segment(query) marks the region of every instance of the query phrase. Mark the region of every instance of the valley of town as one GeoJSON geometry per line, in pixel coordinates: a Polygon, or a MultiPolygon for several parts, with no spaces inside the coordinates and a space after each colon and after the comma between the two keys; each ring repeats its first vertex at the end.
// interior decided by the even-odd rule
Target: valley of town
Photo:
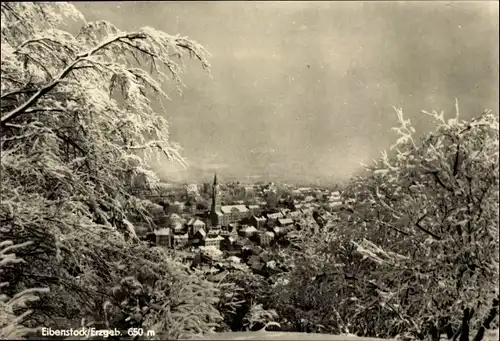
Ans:
{"type": "Polygon", "coordinates": [[[215,174],[212,182],[206,182],[200,185],[196,184],[160,185],[158,190],[148,192],[145,196],[156,204],[154,218],[155,228],[140,226],[135,227],[138,237],[149,242],[153,245],[172,248],[181,252],[184,259],[191,259],[194,263],[201,262],[203,257],[210,259],[226,259],[236,266],[244,262],[254,271],[261,272],[264,268],[273,269],[277,263],[271,259],[265,250],[274,250],[285,247],[294,247],[294,242],[300,235],[302,229],[313,230],[323,228],[326,221],[335,221],[336,213],[349,208],[349,202],[343,202],[338,188],[304,187],[272,183],[242,184],[238,182],[221,183],[215,174]]]}

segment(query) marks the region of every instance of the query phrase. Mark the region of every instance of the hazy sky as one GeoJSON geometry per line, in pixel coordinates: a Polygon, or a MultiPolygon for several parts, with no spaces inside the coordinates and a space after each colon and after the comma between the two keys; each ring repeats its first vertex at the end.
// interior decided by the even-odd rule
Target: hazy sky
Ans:
{"type": "MultiPolygon", "coordinates": [[[[219,173],[228,175],[271,174],[293,179],[307,175],[328,180],[346,178],[393,143],[395,137],[390,128],[396,123],[392,106],[401,106],[421,133],[432,129],[432,124],[420,113],[420,109],[444,111],[453,115],[454,98],[458,97],[463,117],[476,116],[488,107],[498,113],[499,70],[498,1],[443,2],[197,2],[140,2],[74,3],[89,20],[108,20],[124,30],[131,30],[150,25],[168,33],[185,35],[205,46],[211,54],[212,79],[197,64],[191,61],[183,80],[187,86],[182,97],[173,95],[167,115],[170,120],[172,138],[182,144],[186,156],[195,164],[210,171],[210,165],[226,165],[219,173]]],[[[162,176],[169,175],[170,167],[167,163],[156,168],[162,176]]]]}

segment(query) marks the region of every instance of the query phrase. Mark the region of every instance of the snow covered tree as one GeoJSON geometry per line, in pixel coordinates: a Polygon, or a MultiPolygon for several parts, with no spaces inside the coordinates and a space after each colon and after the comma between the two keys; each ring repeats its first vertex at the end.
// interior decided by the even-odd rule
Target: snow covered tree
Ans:
{"type": "Polygon", "coordinates": [[[425,135],[418,141],[413,138],[414,130],[398,108],[397,112],[400,125],[395,131],[401,136],[393,147],[394,153],[390,156],[386,153],[368,169],[368,174],[354,179],[344,190],[345,201],[351,203],[349,209],[340,213],[340,221],[330,222],[318,232],[304,235],[300,251],[292,255],[296,266],[288,276],[288,281],[277,289],[277,312],[298,330],[304,325],[332,333],[349,332],[364,336],[392,337],[399,336],[411,338],[438,340],[443,333],[450,339],[468,340],[471,335],[475,341],[481,340],[488,328],[498,327],[499,241],[498,227],[499,221],[498,117],[488,112],[470,121],[459,120],[457,105],[457,117],[445,121],[443,114],[423,112],[438,121],[436,131],[425,135]]]}
{"type": "Polygon", "coordinates": [[[455,118],[445,120],[443,113],[422,112],[436,120],[437,130],[416,141],[413,137],[414,130],[409,120],[404,120],[401,109],[396,109],[400,126],[394,129],[401,136],[392,148],[396,153],[392,158],[383,152],[382,158],[369,168],[371,175],[354,181],[350,189],[357,199],[351,224],[366,229],[366,240],[353,242],[359,253],[376,264],[376,271],[370,272],[380,305],[397,316],[394,326],[401,325],[410,337],[438,339],[442,333],[452,339],[469,340],[470,333],[475,330],[475,341],[481,340],[485,329],[497,324],[499,271],[499,152],[498,117],[489,112],[469,121],[460,120],[457,103],[455,118]]]}
{"type": "MultiPolygon", "coordinates": [[[[172,298],[164,292],[181,295],[175,300],[186,299],[194,310],[188,313],[204,322],[200,325],[181,316],[179,333],[209,329],[212,322],[219,319],[211,307],[212,286],[169,258],[168,252],[149,249],[137,239],[132,222],[137,221],[147,225],[153,224],[148,208],[151,203],[134,195],[137,179],[145,180],[148,186],[154,186],[158,179],[148,166],[152,158],[166,157],[184,164],[178,145],[170,140],[163,100],[168,99],[163,83],[170,79],[180,92],[182,88],[183,59],[186,54],[200,61],[203,68],[209,70],[208,53],[201,45],[185,37],[173,36],[149,27],[125,33],[107,21],[86,22],[82,14],[72,5],[64,3],[1,2],[1,162],[2,184],[0,211],[1,239],[11,240],[16,244],[31,243],[18,254],[27,262],[20,265],[21,271],[8,271],[4,274],[11,284],[9,296],[17,290],[41,285],[51,287],[50,295],[33,307],[31,322],[62,328],[61,319],[73,326],[83,318],[101,323],[111,320],[107,314],[111,304],[120,309],[120,303],[113,303],[111,290],[125,278],[133,277],[140,282],[147,268],[154,280],[148,284],[163,308],[155,316],[163,322],[181,315],[167,303],[172,298]],[[78,20],[85,23],[77,35],[61,30],[63,20],[78,20]],[[171,272],[179,272],[177,293],[166,279],[171,272]]],[[[140,319],[155,324],[153,317],[140,319]]]]}
{"type": "MultiPolygon", "coordinates": [[[[27,310],[18,315],[16,311],[27,307],[27,303],[35,301],[39,298],[36,294],[49,292],[47,288],[35,288],[27,289],[17,293],[10,297],[2,293],[3,289],[9,286],[10,282],[0,282],[0,339],[18,339],[23,337],[34,330],[23,326],[24,319],[32,312],[27,310]]],[[[4,273],[8,268],[15,268],[17,264],[22,263],[22,259],[16,257],[15,250],[28,246],[31,242],[15,245],[10,241],[4,241],[0,243],[0,275],[4,273]]]]}

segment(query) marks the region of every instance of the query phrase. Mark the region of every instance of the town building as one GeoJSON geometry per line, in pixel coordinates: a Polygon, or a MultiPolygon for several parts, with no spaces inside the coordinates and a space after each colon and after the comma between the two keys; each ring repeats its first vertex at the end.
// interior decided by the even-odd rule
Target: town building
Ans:
{"type": "Polygon", "coordinates": [[[293,225],[293,220],[289,218],[281,218],[283,219],[278,219],[278,225],[283,227],[293,225]]]}
{"type": "Polygon", "coordinates": [[[223,237],[229,238],[230,237],[236,237],[237,235],[237,225],[233,224],[229,224],[228,226],[225,226],[220,229],[220,235],[223,237]]]}
{"type": "Polygon", "coordinates": [[[217,181],[217,176],[215,173],[212,194],[212,199],[211,210],[209,215],[209,219],[212,226],[226,226],[232,223],[234,223],[246,218],[250,217],[251,211],[244,205],[229,205],[221,206],[221,201],[220,196],[219,185],[217,181]]]}
{"type": "Polygon", "coordinates": [[[186,234],[180,235],[174,235],[173,238],[173,246],[176,247],[182,247],[188,244],[189,240],[189,237],[187,233],[186,234]]]}
{"type": "Polygon", "coordinates": [[[258,229],[262,229],[264,226],[266,222],[266,218],[265,218],[261,216],[252,215],[249,220],[250,224],[254,226],[258,229]]]}
{"type": "Polygon", "coordinates": [[[275,220],[279,219],[284,218],[283,214],[280,212],[276,212],[274,213],[270,213],[266,214],[268,220],[275,220]]]}
{"type": "Polygon", "coordinates": [[[248,238],[252,236],[257,234],[258,232],[258,231],[255,227],[250,225],[251,226],[247,226],[241,229],[240,232],[242,235],[243,236],[248,238]]]}
{"type": "Polygon", "coordinates": [[[248,205],[247,207],[251,214],[254,215],[260,215],[260,214],[262,210],[260,206],[258,205],[248,205]]]}
{"type": "Polygon", "coordinates": [[[171,234],[171,229],[169,228],[161,228],[154,231],[154,236],[155,234],[156,239],[155,241],[157,245],[161,245],[170,247],[172,245],[171,234]]]}
{"type": "Polygon", "coordinates": [[[221,242],[224,241],[224,238],[220,236],[216,236],[214,237],[206,237],[204,241],[204,246],[210,246],[215,247],[219,250],[221,246],[221,242]]]}
{"type": "Polygon", "coordinates": [[[265,246],[270,244],[270,243],[274,238],[274,233],[272,232],[267,231],[265,232],[261,232],[259,235],[259,237],[260,245],[265,246]]]}
{"type": "Polygon", "coordinates": [[[228,205],[224,206],[220,206],[222,207],[220,209],[224,216],[227,216],[227,220],[229,224],[232,223],[237,222],[243,219],[248,218],[251,214],[251,213],[247,208],[245,205],[228,205]]]}
{"type": "Polygon", "coordinates": [[[253,186],[245,186],[244,189],[244,195],[246,199],[250,199],[255,197],[255,190],[253,186]]]}
{"type": "Polygon", "coordinates": [[[177,201],[173,202],[175,203],[169,204],[167,209],[168,213],[173,213],[180,214],[182,213],[184,209],[184,205],[181,203],[177,201]]]}
{"type": "Polygon", "coordinates": [[[188,233],[190,236],[194,236],[199,230],[205,230],[206,228],[206,224],[200,220],[196,218],[191,218],[189,222],[187,224],[188,229],[188,233]]]}

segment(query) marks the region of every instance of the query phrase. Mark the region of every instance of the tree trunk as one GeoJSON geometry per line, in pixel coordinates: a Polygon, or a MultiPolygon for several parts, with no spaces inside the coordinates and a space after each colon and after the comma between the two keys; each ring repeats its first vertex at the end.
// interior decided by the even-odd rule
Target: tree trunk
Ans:
{"type": "Polygon", "coordinates": [[[463,316],[461,332],[459,341],[469,341],[470,326],[469,323],[473,313],[469,308],[465,308],[463,316]]]}
{"type": "Polygon", "coordinates": [[[484,322],[479,329],[474,339],[474,341],[481,341],[483,338],[486,330],[489,329],[491,324],[497,315],[498,313],[499,300],[494,298],[493,302],[492,307],[489,313],[484,322]]]}

